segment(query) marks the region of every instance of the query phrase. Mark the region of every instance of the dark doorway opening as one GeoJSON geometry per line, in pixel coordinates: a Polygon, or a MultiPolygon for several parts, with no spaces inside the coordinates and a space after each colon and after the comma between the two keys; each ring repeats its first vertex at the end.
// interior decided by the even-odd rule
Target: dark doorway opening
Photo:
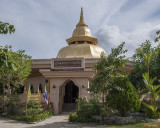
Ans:
{"type": "Polygon", "coordinates": [[[69,83],[68,81],[65,87],[65,90],[64,103],[75,103],[76,101],[77,98],[78,100],[78,96],[79,90],[78,86],[75,85],[73,81],[69,81],[69,83]]]}

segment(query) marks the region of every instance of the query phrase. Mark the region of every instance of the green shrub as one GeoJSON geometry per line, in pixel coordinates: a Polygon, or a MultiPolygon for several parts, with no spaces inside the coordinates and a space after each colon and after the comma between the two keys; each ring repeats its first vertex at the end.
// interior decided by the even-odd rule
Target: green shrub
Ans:
{"type": "Polygon", "coordinates": [[[5,97],[7,98],[6,101],[6,105],[7,113],[10,114],[15,114],[19,113],[20,104],[20,100],[19,97],[14,95],[14,96],[9,97],[5,97]]]}
{"type": "Polygon", "coordinates": [[[78,108],[77,113],[76,113],[78,117],[78,121],[81,122],[94,122],[95,120],[93,118],[94,115],[100,115],[100,107],[99,103],[97,103],[92,100],[91,101],[87,103],[85,100],[86,99],[80,98],[78,101],[78,108]]]}
{"type": "Polygon", "coordinates": [[[119,111],[121,115],[121,116],[125,116],[126,112],[130,110],[131,111],[138,111],[140,108],[141,102],[136,91],[136,90],[132,84],[128,79],[129,78],[118,78],[115,80],[115,84],[122,89],[124,90],[119,90],[115,88],[110,91],[106,98],[106,102],[108,105],[109,106],[113,107],[115,109],[119,110],[119,111]]]}
{"type": "Polygon", "coordinates": [[[43,111],[42,106],[42,104],[40,103],[36,103],[35,101],[31,100],[29,100],[27,106],[27,110],[24,110],[24,115],[28,115],[28,116],[32,115],[36,115],[42,112],[43,111]]]}
{"type": "Polygon", "coordinates": [[[71,113],[69,116],[69,121],[75,123],[73,122],[78,122],[78,116],[76,112],[75,113],[71,113]]]}
{"type": "Polygon", "coordinates": [[[156,115],[155,117],[156,113],[154,113],[154,107],[145,103],[143,103],[145,116],[150,117],[148,118],[152,118],[156,117],[156,115]]]}
{"type": "Polygon", "coordinates": [[[35,109],[31,108],[28,108],[26,111],[25,109],[23,114],[26,115],[27,112],[27,115],[36,115],[42,112],[42,108],[35,109]]]}
{"type": "Polygon", "coordinates": [[[27,106],[29,108],[35,108],[36,102],[33,100],[29,100],[27,106]]]}
{"type": "Polygon", "coordinates": [[[30,122],[40,121],[45,119],[53,115],[52,114],[50,111],[46,111],[35,115],[34,114],[30,115],[25,116],[27,115],[20,115],[14,116],[16,115],[12,116],[9,116],[10,118],[23,121],[30,122]]]}

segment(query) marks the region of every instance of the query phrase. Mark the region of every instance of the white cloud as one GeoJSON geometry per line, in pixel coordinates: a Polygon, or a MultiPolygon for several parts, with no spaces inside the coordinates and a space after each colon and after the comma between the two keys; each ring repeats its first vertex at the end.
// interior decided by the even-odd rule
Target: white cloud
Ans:
{"type": "Polygon", "coordinates": [[[159,0],[120,0],[69,0],[53,0],[55,1],[47,0],[1,0],[0,9],[0,20],[14,24],[16,28],[15,34],[11,35],[0,35],[0,43],[3,45],[7,44],[11,44],[15,50],[22,49],[26,50],[27,53],[33,56],[33,58],[49,58],[56,57],[59,49],[67,45],[66,39],[71,37],[73,31],[78,23],[80,11],[80,7],[83,6],[84,8],[84,16],[86,22],[89,26],[94,37],[98,37],[99,41],[99,45],[103,46],[108,54],[111,48],[116,46],[125,40],[126,46],[129,51],[128,56],[130,56],[135,48],[147,39],[153,39],[155,31],[158,27],[160,14],[158,13],[160,10],[159,8],[160,2],[159,0]]]}
{"type": "MultiPolygon", "coordinates": [[[[131,57],[134,53],[134,50],[140,46],[141,44],[147,40],[151,40],[153,43],[156,36],[156,33],[155,33],[159,28],[160,30],[160,24],[156,26],[151,26],[153,25],[148,23],[144,25],[140,28],[135,30],[136,31],[128,32],[121,32],[118,26],[102,26],[95,34],[97,38],[98,36],[99,41],[99,45],[103,47],[106,51],[108,55],[109,54],[111,49],[117,47],[121,42],[125,42],[125,48],[128,49],[127,57],[131,57]]],[[[153,45],[155,45],[154,42],[153,45]]]]}

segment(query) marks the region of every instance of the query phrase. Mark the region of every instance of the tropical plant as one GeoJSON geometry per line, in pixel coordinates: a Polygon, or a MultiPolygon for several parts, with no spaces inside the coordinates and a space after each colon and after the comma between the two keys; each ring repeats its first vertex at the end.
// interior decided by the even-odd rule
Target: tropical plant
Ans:
{"type": "Polygon", "coordinates": [[[149,94],[150,93],[149,97],[150,96],[151,105],[153,106],[154,113],[154,117],[156,117],[156,110],[157,112],[156,102],[157,98],[160,93],[160,89],[159,91],[160,87],[160,85],[154,85],[154,83],[157,78],[156,77],[152,78],[151,79],[148,73],[145,73],[141,76],[143,76],[144,84],[145,82],[146,87],[143,91],[143,93],[149,94]]]}
{"type": "Polygon", "coordinates": [[[160,47],[156,46],[158,47],[152,47],[152,43],[148,40],[145,41],[147,42],[142,43],[142,45],[137,49],[136,49],[135,53],[132,58],[134,62],[133,65],[134,63],[133,69],[130,75],[129,74],[129,78],[132,83],[136,88],[138,91],[138,89],[143,90],[141,89],[145,88],[145,86],[143,80],[142,74],[146,72],[148,72],[149,73],[151,77],[156,77],[156,75],[159,79],[160,78],[159,74],[160,68],[159,64],[160,60],[160,47]]]}
{"type": "Polygon", "coordinates": [[[146,52],[148,53],[144,52],[141,48],[137,48],[139,49],[135,49],[142,54],[144,58],[146,67],[147,67],[147,71],[149,74],[149,65],[152,57],[153,49],[152,49],[149,51],[146,52]]]}

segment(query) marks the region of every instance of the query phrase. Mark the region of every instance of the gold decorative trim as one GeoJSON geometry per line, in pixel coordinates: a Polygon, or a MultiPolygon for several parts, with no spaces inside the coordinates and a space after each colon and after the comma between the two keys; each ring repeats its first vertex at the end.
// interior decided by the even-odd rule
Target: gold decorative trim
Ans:
{"type": "Polygon", "coordinates": [[[71,42],[78,41],[89,41],[95,45],[98,43],[98,39],[96,38],[91,37],[87,36],[82,36],[78,37],[72,37],[66,40],[68,44],[71,44],[71,42]]]}
{"type": "Polygon", "coordinates": [[[38,73],[34,73],[30,74],[28,78],[33,77],[42,76],[42,75],[39,71],[38,73]]]}

